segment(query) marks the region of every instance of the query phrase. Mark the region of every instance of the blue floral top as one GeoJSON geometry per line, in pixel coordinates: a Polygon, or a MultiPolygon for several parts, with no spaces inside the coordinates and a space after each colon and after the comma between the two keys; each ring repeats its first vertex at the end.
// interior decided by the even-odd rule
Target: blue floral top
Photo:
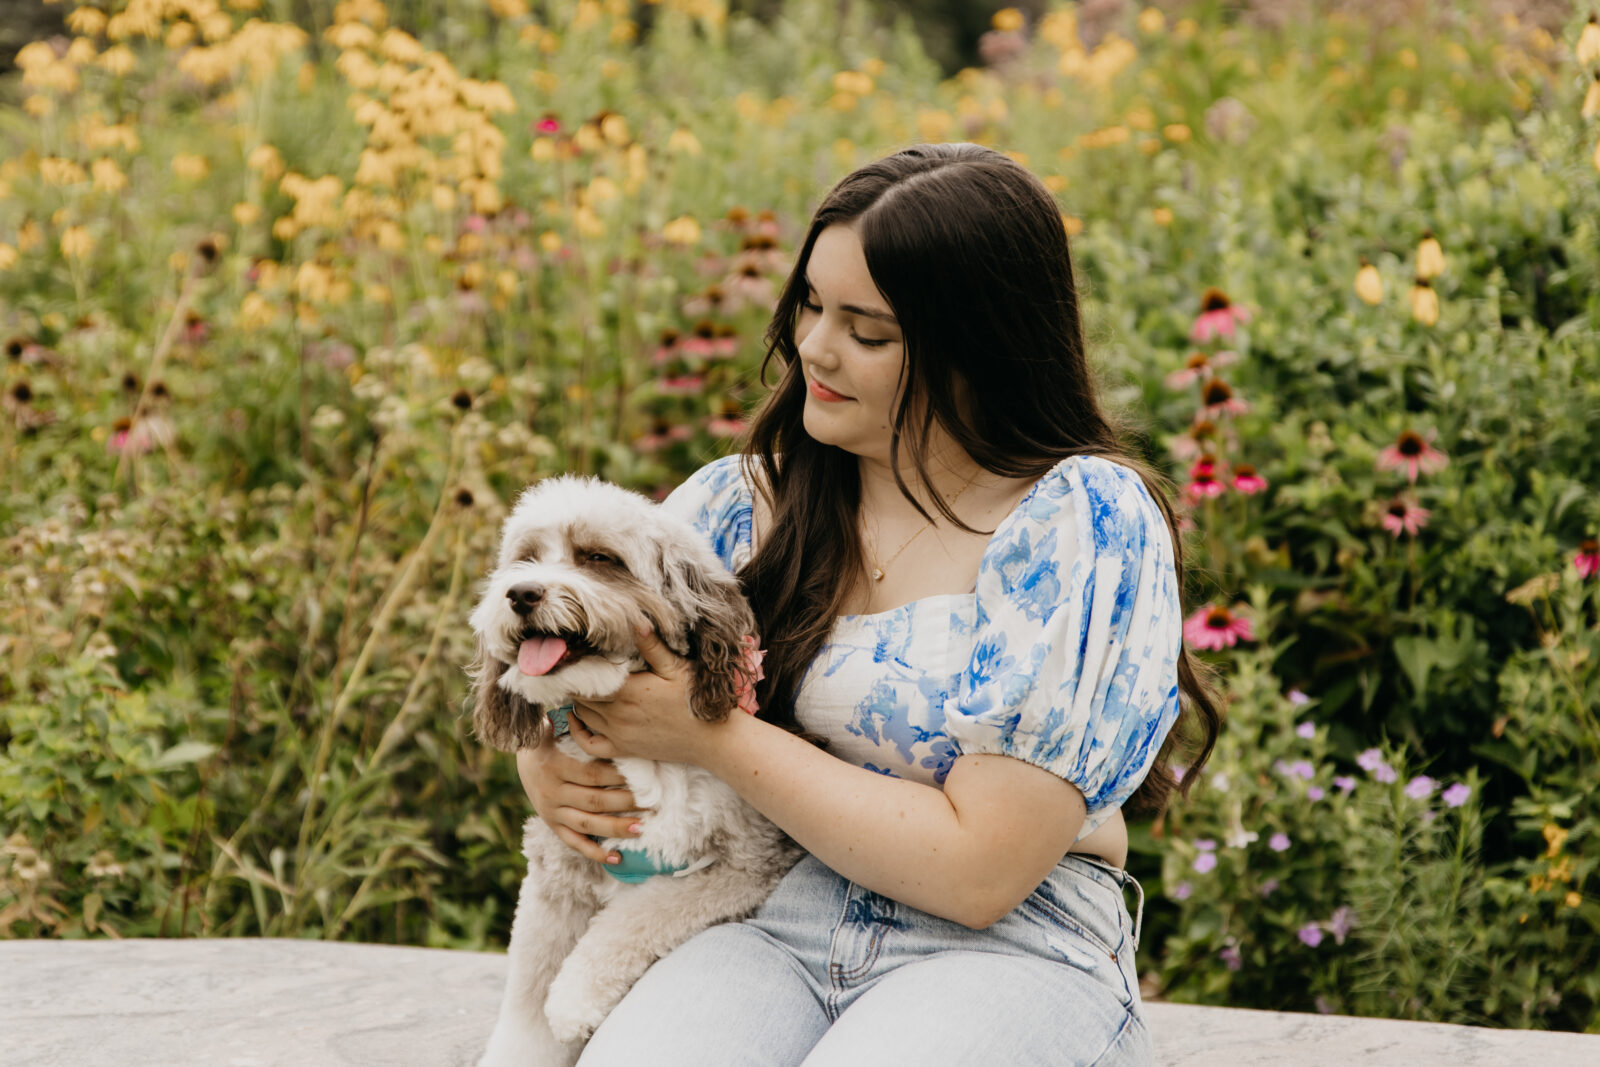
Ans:
{"type": "MultiPolygon", "coordinates": [[[[1131,796],[1145,777],[1179,712],[1177,664],[1183,626],[1171,535],[1161,511],[1135,471],[1103,457],[1065,458],[1048,471],[997,527],[984,550],[975,587],[967,593],[933,595],[881,613],[842,616],[804,676],[796,696],[796,716],[802,727],[829,739],[831,754],[878,772],[940,786],[958,755],[984,753],[1007,755],[1050,770],[1081,789],[1089,811],[1080,839],[1097,829],[1131,796]]],[[[699,527],[730,571],[740,569],[751,556],[753,497],[734,454],[704,466],[674,491],[663,505],[699,527]]]]}

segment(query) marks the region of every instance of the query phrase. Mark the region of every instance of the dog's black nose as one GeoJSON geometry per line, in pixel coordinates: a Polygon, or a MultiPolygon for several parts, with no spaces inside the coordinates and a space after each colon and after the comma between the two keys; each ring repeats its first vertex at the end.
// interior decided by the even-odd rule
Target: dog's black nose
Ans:
{"type": "Polygon", "coordinates": [[[513,611],[518,615],[524,617],[531,613],[533,609],[543,598],[545,594],[545,587],[535,584],[525,583],[511,588],[506,592],[513,611]]]}

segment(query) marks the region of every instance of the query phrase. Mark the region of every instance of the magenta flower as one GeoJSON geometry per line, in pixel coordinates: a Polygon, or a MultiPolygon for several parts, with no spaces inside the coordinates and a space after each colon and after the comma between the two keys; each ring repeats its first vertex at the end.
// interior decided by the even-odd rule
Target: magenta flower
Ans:
{"type": "Polygon", "coordinates": [[[1422,799],[1431,795],[1435,787],[1434,779],[1424,775],[1415,777],[1405,786],[1404,791],[1407,796],[1413,799],[1422,799]]]}
{"type": "Polygon", "coordinates": [[[1406,469],[1409,482],[1415,484],[1419,471],[1434,473],[1448,465],[1448,456],[1430,446],[1437,433],[1431,429],[1425,438],[1413,430],[1407,429],[1401,433],[1394,443],[1382,449],[1375,464],[1380,469],[1406,469]]]}
{"type": "Polygon", "coordinates": [[[1312,739],[1315,735],[1315,724],[1308,721],[1299,724],[1296,729],[1297,735],[1303,739],[1312,739]]]}
{"type": "Polygon", "coordinates": [[[1461,806],[1469,798],[1471,791],[1471,787],[1464,783],[1456,783],[1444,791],[1441,796],[1447,806],[1453,808],[1461,806]]]}
{"type": "Polygon", "coordinates": [[[634,440],[633,445],[636,451],[646,454],[653,453],[675,442],[686,440],[692,436],[692,431],[687,425],[672,425],[662,420],[657,420],[650,432],[634,440]]]}
{"type": "Polygon", "coordinates": [[[1314,802],[1322,800],[1325,796],[1325,792],[1321,787],[1315,786],[1311,786],[1307,788],[1307,799],[1314,802]]]}
{"type": "Polygon", "coordinates": [[[1323,933],[1319,924],[1314,922],[1302,927],[1298,932],[1299,939],[1309,947],[1315,948],[1320,944],[1323,938],[1323,933]]]}
{"type": "Polygon", "coordinates": [[[1228,945],[1217,953],[1230,971],[1239,971],[1242,965],[1242,956],[1237,946],[1228,945]]]}
{"type": "Polygon", "coordinates": [[[1239,640],[1254,641],[1250,620],[1240,615],[1236,615],[1226,607],[1215,605],[1201,608],[1186,620],[1183,627],[1185,639],[1196,648],[1215,650],[1234,646],[1239,640]]]}
{"type": "Polygon", "coordinates": [[[1217,858],[1214,852],[1202,852],[1195,859],[1193,865],[1193,869],[1200,873],[1206,873],[1214,869],[1217,863],[1217,858]]]}
{"type": "Polygon", "coordinates": [[[1358,755],[1357,762],[1360,767],[1370,773],[1384,762],[1380,750],[1376,748],[1369,748],[1358,755]]]}
{"type": "Polygon", "coordinates": [[[699,375],[684,375],[656,380],[657,391],[662,395],[685,396],[691,396],[699,393],[704,389],[705,379],[699,375]]]}
{"type": "Polygon", "coordinates": [[[1192,499],[1197,501],[1202,498],[1220,496],[1226,489],[1225,484],[1217,477],[1215,458],[1208,454],[1203,454],[1190,469],[1191,482],[1186,486],[1186,493],[1192,499]]]}
{"type": "Polygon", "coordinates": [[[1205,290],[1202,299],[1202,310],[1191,328],[1190,340],[1196,344],[1204,343],[1215,337],[1232,339],[1237,324],[1248,322],[1250,317],[1248,310],[1241,306],[1233,305],[1225,293],[1213,286],[1205,290]]]}
{"type": "Polygon", "coordinates": [[[1219,378],[1212,377],[1201,386],[1201,402],[1208,417],[1214,418],[1222,414],[1240,415],[1248,412],[1248,404],[1236,397],[1231,387],[1219,378]]]}
{"type": "Polygon", "coordinates": [[[1260,896],[1265,899],[1271,896],[1279,887],[1280,883],[1278,879],[1274,878],[1270,878],[1260,885],[1258,892],[1260,896]]]}
{"type": "Polygon", "coordinates": [[[1346,906],[1340,906],[1323,925],[1326,930],[1334,935],[1337,944],[1342,945],[1354,925],[1352,909],[1346,906]]]}
{"type": "Polygon", "coordinates": [[[1173,889],[1172,898],[1181,901],[1187,899],[1191,894],[1192,888],[1189,882],[1182,882],[1173,889]]]}
{"type": "Polygon", "coordinates": [[[1233,488],[1238,491],[1247,495],[1251,495],[1263,491],[1269,484],[1267,480],[1258,474],[1253,466],[1248,464],[1238,464],[1234,469],[1233,488]]]}
{"type": "Polygon", "coordinates": [[[1269,846],[1273,851],[1281,853],[1288,850],[1292,844],[1287,834],[1280,831],[1272,836],[1269,841],[1269,846]]]}
{"type": "Polygon", "coordinates": [[[553,134],[559,132],[561,128],[559,121],[553,113],[546,112],[541,119],[536,122],[534,126],[535,131],[542,134],[553,134]]]}
{"type": "Polygon", "coordinates": [[[711,436],[721,438],[736,438],[745,431],[745,422],[735,414],[725,414],[718,416],[713,416],[706,421],[705,428],[711,436]]]}
{"type": "Polygon", "coordinates": [[[1581,542],[1572,562],[1580,578],[1590,578],[1600,573],[1600,540],[1589,538],[1581,542]]]}
{"type": "Polygon", "coordinates": [[[1373,772],[1373,778],[1381,783],[1394,783],[1397,779],[1397,772],[1393,767],[1386,763],[1381,763],[1373,772]]]}
{"type": "Polygon", "coordinates": [[[1415,537],[1420,529],[1427,524],[1427,520],[1431,514],[1430,510],[1418,507],[1402,499],[1397,498],[1389,503],[1381,520],[1383,527],[1398,539],[1402,533],[1415,537]]]}
{"type": "Polygon", "coordinates": [[[1356,779],[1351,776],[1335,776],[1332,781],[1334,785],[1347,795],[1353,791],[1356,786],[1356,779]]]}
{"type": "Polygon", "coordinates": [[[1234,363],[1239,359],[1238,353],[1226,350],[1209,355],[1203,352],[1195,351],[1188,356],[1182,369],[1170,373],[1163,379],[1169,388],[1180,389],[1213,375],[1215,367],[1234,363]]]}

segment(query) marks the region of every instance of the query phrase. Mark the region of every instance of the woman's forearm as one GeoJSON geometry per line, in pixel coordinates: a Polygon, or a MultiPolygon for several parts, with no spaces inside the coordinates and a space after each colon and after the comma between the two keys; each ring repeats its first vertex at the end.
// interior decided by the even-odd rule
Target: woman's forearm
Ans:
{"type": "Polygon", "coordinates": [[[1081,793],[1048,773],[1000,756],[962,757],[943,789],[878,774],[847,763],[775,726],[738,714],[710,734],[698,761],[829,867],[865,888],[939,916],[979,928],[998,919],[1038,885],[1073,842],[1084,818],[1081,793]]]}

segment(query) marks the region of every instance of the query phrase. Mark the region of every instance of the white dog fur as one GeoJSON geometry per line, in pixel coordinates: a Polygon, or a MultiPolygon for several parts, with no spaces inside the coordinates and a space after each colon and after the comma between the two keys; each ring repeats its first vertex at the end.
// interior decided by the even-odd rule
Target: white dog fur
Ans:
{"type": "MultiPolygon", "coordinates": [[[[475,685],[474,727],[480,741],[507,752],[537,744],[548,727],[547,713],[576,698],[608,699],[643,662],[637,655],[634,625],[649,620],[669,648],[696,663],[690,705],[703,719],[726,717],[752,680],[745,642],[755,622],[736,581],[693,528],[640,495],[592,478],[562,475],[525,490],[503,527],[498,561],[470,618],[480,646],[472,669],[475,685]],[[517,655],[524,639],[533,634],[562,635],[570,652],[543,674],[524,674],[517,655]]],[[[522,831],[529,871],[520,891],[508,949],[509,971],[501,1012],[479,1067],[563,1067],[575,1061],[588,1037],[649,965],[704,928],[751,914],[800,855],[798,847],[714,775],[692,766],[626,758],[615,762],[645,815],[640,837],[602,840],[603,848],[641,848],[660,866],[688,864],[690,869],[626,885],[566,845],[535,815],[522,831]]],[[[590,758],[565,736],[557,744],[569,757],[590,758]]]]}

